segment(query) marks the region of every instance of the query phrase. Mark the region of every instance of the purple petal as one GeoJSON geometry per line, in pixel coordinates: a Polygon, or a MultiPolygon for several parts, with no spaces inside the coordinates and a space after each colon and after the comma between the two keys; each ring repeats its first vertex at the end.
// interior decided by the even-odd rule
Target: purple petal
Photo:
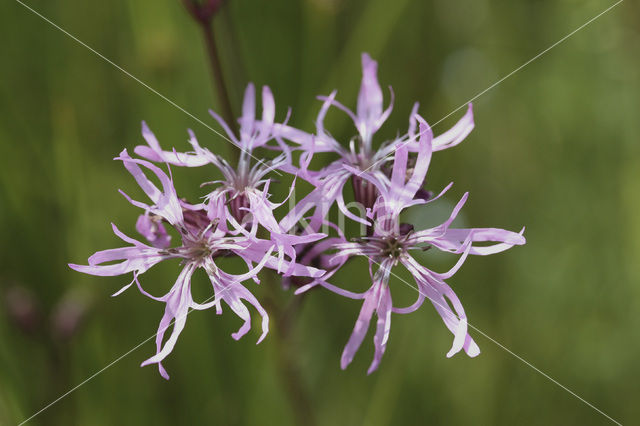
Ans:
{"type": "Polygon", "coordinates": [[[174,226],[182,226],[184,221],[181,206],[171,179],[159,168],[147,161],[143,160],[136,160],[131,158],[125,148],[117,159],[122,160],[124,165],[147,195],[155,204],[151,210],[155,213],[165,218],[174,226]],[[140,166],[144,166],[155,174],[162,184],[163,191],[160,191],[145,175],[140,166]]]}
{"type": "Polygon", "coordinates": [[[457,145],[464,140],[473,129],[475,124],[473,114],[472,105],[470,102],[468,105],[467,111],[463,117],[450,129],[433,140],[433,151],[440,151],[457,145]]]}
{"type": "Polygon", "coordinates": [[[253,132],[253,127],[255,120],[255,86],[250,82],[245,90],[242,111],[242,116],[240,119],[240,129],[241,141],[244,148],[246,148],[245,143],[250,140],[253,132]]]}
{"type": "Polygon", "coordinates": [[[367,293],[360,312],[352,333],[343,351],[341,358],[341,368],[344,370],[352,361],[355,354],[361,345],[367,332],[373,313],[376,308],[379,299],[375,296],[376,290],[367,293]]]}
{"type": "Polygon", "coordinates": [[[363,73],[361,85],[358,97],[357,108],[358,127],[365,140],[369,138],[364,135],[370,136],[374,131],[375,124],[382,114],[383,108],[383,94],[377,78],[377,62],[373,60],[367,53],[362,53],[362,67],[363,73]]]}
{"type": "Polygon", "coordinates": [[[88,259],[89,265],[85,265],[69,264],[69,267],[79,272],[99,276],[116,276],[131,272],[142,273],[161,261],[176,256],[167,253],[163,253],[162,249],[151,247],[125,235],[112,223],[113,232],[126,242],[134,246],[103,250],[95,253],[88,259]],[[101,265],[102,263],[115,261],[122,260],[120,263],[105,265],[101,265]]]}
{"type": "MultiPolygon", "coordinates": [[[[368,292],[357,293],[342,289],[327,282],[322,279],[316,281],[312,284],[321,286],[341,296],[357,300],[365,298],[368,292]]],[[[298,294],[303,293],[302,287],[295,293],[298,294]]]]}
{"type": "Polygon", "coordinates": [[[229,126],[224,120],[221,116],[214,111],[210,109],[209,108],[209,113],[220,125],[228,136],[233,142],[236,147],[242,148],[241,144],[238,141],[238,140],[229,126]]]}
{"type": "Polygon", "coordinates": [[[418,291],[418,295],[417,299],[413,304],[403,308],[395,307],[391,308],[393,313],[404,314],[412,313],[422,306],[423,303],[425,299],[425,295],[418,291]]]}
{"type": "Polygon", "coordinates": [[[329,109],[333,102],[334,102],[337,91],[334,90],[325,100],[320,110],[316,119],[316,128],[317,134],[322,136],[326,135],[324,127],[324,120],[329,109]]]}
{"type": "Polygon", "coordinates": [[[238,331],[231,335],[236,341],[246,334],[251,329],[251,316],[249,311],[242,301],[245,300],[251,304],[258,312],[262,318],[262,333],[257,342],[258,344],[267,336],[269,320],[267,313],[252,293],[236,281],[229,275],[220,271],[220,274],[213,273],[209,273],[209,277],[213,286],[217,298],[224,300],[229,306],[244,322],[238,331]]]}
{"type": "Polygon", "coordinates": [[[151,243],[150,244],[157,248],[165,248],[170,247],[171,237],[167,232],[163,224],[159,221],[152,219],[148,214],[140,215],[136,223],[136,230],[151,243]]]}
{"type": "Polygon", "coordinates": [[[195,269],[195,265],[189,263],[181,272],[176,282],[170,292],[166,303],[165,312],[161,320],[156,337],[156,354],[143,362],[140,366],[144,366],[155,363],[159,364],[159,368],[160,374],[166,379],[170,378],[162,366],[161,361],[169,355],[173,349],[186,323],[186,318],[189,312],[189,308],[192,302],[190,291],[190,283],[191,277],[195,269]],[[173,328],[169,339],[163,344],[163,339],[166,331],[173,323],[173,328]]]}
{"type": "Polygon", "coordinates": [[[418,117],[420,124],[420,131],[418,156],[414,170],[406,186],[406,192],[411,195],[412,200],[415,194],[422,186],[426,176],[432,155],[432,142],[433,134],[429,125],[418,117]]]}
{"type": "Polygon", "coordinates": [[[175,165],[180,166],[194,167],[201,166],[209,162],[207,159],[199,155],[180,153],[169,151],[163,151],[155,136],[148,127],[144,120],[142,123],[142,133],[144,138],[149,146],[140,145],[135,147],[134,152],[138,155],[148,160],[158,162],[164,162],[175,165]]]}
{"type": "Polygon", "coordinates": [[[419,103],[415,102],[412,108],[410,115],[408,133],[409,137],[415,135],[416,131],[418,125],[416,117],[418,115],[419,103]]]}
{"type": "Polygon", "coordinates": [[[438,313],[447,327],[454,335],[454,341],[450,350],[447,354],[447,357],[451,357],[461,349],[465,350],[469,356],[473,357],[479,355],[479,349],[473,340],[468,334],[467,329],[467,321],[463,306],[451,288],[445,283],[437,279],[433,273],[419,264],[412,258],[403,258],[402,262],[413,275],[420,292],[430,300],[438,313]],[[450,301],[456,313],[454,313],[445,299],[445,297],[450,301]]]}
{"type": "Polygon", "coordinates": [[[468,240],[463,244],[464,250],[462,254],[454,266],[448,271],[446,273],[438,274],[439,278],[443,279],[447,279],[453,276],[460,268],[464,263],[470,252],[472,247],[471,241],[468,240]]]}
{"type": "Polygon", "coordinates": [[[267,86],[263,86],[262,91],[262,103],[263,107],[261,128],[262,126],[261,136],[263,143],[267,142],[273,126],[275,117],[275,103],[273,95],[269,87],[267,86]]]}
{"type": "Polygon", "coordinates": [[[454,252],[460,252],[465,240],[469,238],[474,242],[497,242],[496,244],[481,246],[472,246],[470,249],[470,254],[477,255],[490,255],[504,251],[516,245],[522,245],[527,242],[523,235],[524,229],[519,233],[495,228],[470,228],[468,229],[447,229],[444,234],[430,242],[432,244],[442,250],[454,252]]]}
{"type": "Polygon", "coordinates": [[[370,374],[377,369],[385,351],[390,331],[392,304],[390,291],[388,285],[385,285],[382,292],[376,312],[378,317],[376,334],[374,336],[374,346],[375,350],[374,354],[374,358],[366,374],[370,374]]]}

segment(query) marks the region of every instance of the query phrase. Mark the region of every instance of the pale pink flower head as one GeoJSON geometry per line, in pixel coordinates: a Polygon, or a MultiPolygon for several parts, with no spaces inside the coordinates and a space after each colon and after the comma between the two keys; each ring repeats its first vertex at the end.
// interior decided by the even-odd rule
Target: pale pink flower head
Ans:
{"type": "MultiPolygon", "coordinates": [[[[196,167],[212,164],[219,169],[223,176],[223,180],[206,183],[202,185],[214,185],[214,189],[206,196],[207,213],[210,219],[219,219],[219,228],[227,230],[227,221],[236,229],[259,225],[268,230],[280,258],[290,257],[289,269],[279,271],[291,276],[296,254],[295,245],[316,241],[324,235],[314,232],[301,236],[287,233],[288,229],[283,229],[276,219],[273,212],[285,202],[275,203],[270,200],[269,188],[272,181],[266,176],[274,170],[280,169],[290,162],[289,149],[273,133],[275,114],[275,104],[271,90],[265,85],[262,90],[262,118],[257,120],[256,113],[255,87],[250,83],[245,90],[239,134],[235,135],[227,123],[213,111],[209,111],[223,128],[229,138],[241,151],[237,167],[233,167],[225,160],[199,144],[193,131],[189,130],[189,142],[193,148],[192,152],[163,151],[155,136],[143,121],[143,134],[148,146],[139,146],[134,149],[137,154],[151,161],[164,162],[177,166],[196,167]],[[256,159],[253,152],[257,148],[266,148],[268,143],[274,139],[278,145],[268,147],[282,149],[285,153],[271,160],[256,159]],[[252,158],[257,161],[252,165],[252,158]]],[[[163,241],[162,230],[158,228],[157,238],[163,241]]],[[[295,180],[289,190],[293,191],[295,180]]],[[[146,218],[144,225],[149,222],[146,218]]]]}
{"type": "Polygon", "coordinates": [[[144,295],[164,303],[166,307],[156,335],[156,354],[141,364],[144,365],[156,363],[162,376],[168,379],[168,375],[161,362],[173,349],[186,323],[186,318],[191,309],[201,310],[216,306],[217,313],[222,313],[222,302],[226,303],[244,322],[240,329],[231,336],[237,340],[251,329],[251,315],[243,301],[254,307],[262,318],[262,332],[258,344],[268,333],[268,314],[255,297],[242,283],[250,278],[259,283],[257,274],[265,266],[273,269],[284,268],[294,275],[319,277],[323,271],[271,256],[275,245],[246,231],[231,234],[220,227],[218,219],[209,220],[203,205],[191,205],[178,198],[171,178],[158,167],[148,161],[132,159],[125,149],[118,158],[132,175],[150,200],[151,204],[137,201],[122,193],[132,204],[143,209],[145,213],[138,219],[137,228],[150,244],[143,243],[124,234],[113,224],[113,232],[129,245],[124,247],[100,251],[90,257],[87,265],[69,265],[73,270],[97,276],[114,276],[133,272],[133,280],[113,295],[119,295],[134,283],[144,295]],[[154,296],[143,289],[138,277],[158,263],[170,259],[179,259],[183,267],[171,289],[162,296],[154,296]],[[203,302],[194,302],[191,292],[191,278],[198,269],[204,270],[211,282],[213,293],[211,298],[203,302]],[[239,257],[248,265],[248,272],[236,275],[225,272],[216,263],[216,258],[230,255],[239,257]],[[169,248],[170,240],[163,223],[167,223],[177,231],[181,240],[179,244],[169,248]],[[160,188],[145,175],[143,168],[154,174],[161,184],[160,188]],[[164,341],[165,332],[173,325],[170,336],[164,341]]]}
{"type": "Polygon", "coordinates": [[[400,223],[400,214],[406,207],[433,202],[450,188],[451,183],[438,196],[428,200],[415,196],[423,185],[431,158],[433,138],[431,130],[426,123],[421,119],[417,157],[414,166],[409,168],[409,146],[399,145],[394,157],[393,168],[388,182],[382,183],[370,172],[362,173],[362,178],[375,185],[380,194],[368,216],[373,222],[373,234],[348,242],[336,243],[332,248],[336,250],[334,261],[342,266],[352,256],[365,256],[369,260],[372,286],[365,293],[356,293],[326,282],[333,272],[297,290],[302,293],[317,284],[346,297],[364,300],[354,329],[342,354],[341,365],[343,369],[349,365],[362,343],[374,314],[377,318],[374,339],[374,358],[369,368],[368,374],[377,369],[384,353],[389,336],[392,313],[406,314],[417,310],[427,298],[431,302],[454,337],[453,345],[447,354],[448,358],[463,349],[470,357],[478,356],[480,350],[468,332],[467,318],[463,307],[455,293],[445,282],[461,267],[468,255],[487,255],[503,251],[515,245],[521,245],[526,242],[522,234],[495,228],[476,228],[460,229],[452,228],[451,224],[466,201],[468,194],[464,195],[445,222],[434,228],[414,232],[412,226],[400,223]],[[417,301],[408,307],[394,307],[389,282],[393,266],[402,265],[413,275],[418,293],[417,301]],[[421,251],[431,247],[461,255],[455,265],[447,272],[437,273],[421,265],[409,252],[417,250],[421,251]],[[496,243],[491,245],[475,245],[487,242],[496,243]]]}
{"type": "MultiPolygon", "coordinates": [[[[311,230],[318,230],[331,207],[336,202],[341,213],[353,220],[368,224],[366,219],[351,212],[346,205],[343,193],[344,187],[350,179],[356,200],[364,209],[372,208],[379,194],[377,187],[389,185],[389,178],[384,167],[393,159],[394,152],[403,145],[410,151],[415,151],[418,145],[417,141],[419,136],[416,130],[416,119],[418,104],[415,104],[410,118],[408,132],[389,141],[383,141],[374,149],[374,136],[388,118],[393,108],[393,92],[390,87],[390,103],[385,109],[383,92],[377,78],[378,64],[368,54],[362,53],[362,78],[355,112],[336,100],[336,90],[328,96],[318,97],[323,103],[316,120],[316,130],[313,135],[283,124],[274,124],[274,132],[281,137],[295,143],[302,152],[299,168],[287,163],[283,169],[297,175],[313,184],[317,188],[300,201],[281,222],[283,229],[290,229],[304,217],[310,209],[314,211],[309,226],[311,230]],[[351,118],[358,133],[348,144],[343,144],[334,138],[325,127],[324,120],[331,106],[341,109],[351,118]],[[314,154],[319,152],[332,152],[338,154],[339,158],[321,170],[311,172],[308,167],[314,154]],[[366,180],[361,176],[363,172],[367,172],[370,179],[366,180]]],[[[432,140],[432,150],[439,150],[457,145],[470,133],[474,125],[471,103],[465,115],[453,128],[432,140]]]]}

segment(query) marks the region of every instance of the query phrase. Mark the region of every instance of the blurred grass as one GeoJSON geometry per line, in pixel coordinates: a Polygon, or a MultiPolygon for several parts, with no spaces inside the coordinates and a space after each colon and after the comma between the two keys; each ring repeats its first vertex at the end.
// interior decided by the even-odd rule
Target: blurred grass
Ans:
{"type": "MultiPolygon", "coordinates": [[[[625,2],[475,102],[476,129],[460,147],[436,154],[429,176],[429,188],[439,188],[454,179],[454,189],[440,207],[416,212],[430,220],[466,191],[472,192],[462,220],[471,226],[498,226],[515,230],[526,224],[527,245],[497,256],[470,259],[450,282],[464,304],[471,323],[626,425],[640,415],[638,377],[640,289],[640,195],[638,5],[625,2]]],[[[6,302],[0,306],[0,424],[18,423],[155,332],[163,308],[132,290],[115,299],[108,298],[127,279],[87,277],[67,269],[66,262],[82,262],[91,252],[118,244],[109,229],[110,220],[132,233],[136,212],[116,191],[117,187],[137,195],[133,181],[111,157],[140,143],[139,121],[146,120],[164,145],[185,149],[186,128],[194,128],[201,143],[225,154],[231,146],[14,2],[0,3],[0,30],[2,37],[0,156],[0,298],[17,285],[32,291],[40,318],[31,332],[24,332],[9,319],[6,302]],[[78,290],[90,292],[90,311],[78,332],[68,339],[52,338],[52,311],[65,295],[78,290]]],[[[269,2],[230,0],[215,23],[236,111],[247,80],[272,86],[281,119],[290,105],[294,124],[310,130],[320,103],[313,98],[337,88],[340,101],[353,106],[359,85],[359,52],[368,51],[378,60],[381,85],[393,85],[397,106],[382,135],[405,131],[412,102],[420,101],[422,115],[434,122],[613,3],[600,1],[418,1],[276,0],[269,2]]],[[[410,316],[394,316],[390,344],[379,372],[364,375],[373,353],[369,337],[347,372],[339,370],[339,356],[357,317],[358,304],[318,290],[307,299],[293,336],[319,424],[605,424],[607,420],[482,337],[474,334],[483,352],[479,358],[444,358],[452,338],[429,305],[410,316]]],[[[256,331],[236,343],[228,335],[240,325],[235,317],[199,311],[189,317],[188,325],[166,365],[172,378],[167,384],[152,367],[137,368],[154,350],[150,342],[33,420],[32,424],[293,424],[292,412],[276,370],[274,337],[256,346],[256,331]]],[[[27,3],[204,121],[215,103],[199,33],[177,1],[97,2],[84,3],[67,1],[27,3]]],[[[211,169],[173,170],[180,191],[192,198],[202,195],[196,184],[211,179],[211,169]]],[[[175,264],[146,275],[143,283],[158,293],[175,279],[175,264]]],[[[358,263],[339,276],[338,282],[363,287],[368,277],[358,263]]],[[[329,115],[331,133],[346,140],[354,133],[340,113],[329,115]]],[[[452,263],[449,258],[429,256],[424,259],[440,271],[452,263]]],[[[437,134],[456,121],[458,113],[434,128],[437,134]]],[[[395,280],[394,291],[403,294],[403,284],[395,280]]]]}

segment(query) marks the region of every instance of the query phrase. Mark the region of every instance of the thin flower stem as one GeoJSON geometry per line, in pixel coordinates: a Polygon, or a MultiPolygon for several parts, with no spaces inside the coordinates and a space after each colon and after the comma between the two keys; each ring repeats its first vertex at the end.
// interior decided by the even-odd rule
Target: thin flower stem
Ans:
{"type": "MultiPolygon", "coordinates": [[[[237,124],[233,112],[223,74],[218,50],[216,44],[214,32],[210,24],[202,22],[201,27],[207,53],[209,60],[213,83],[221,106],[221,111],[224,118],[233,131],[237,131],[237,124]]],[[[237,158],[239,153],[235,150],[232,151],[237,158]]]]}
{"type": "MultiPolygon", "coordinates": [[[[212,25],[213,19],[216,15],[222,3],[222,0],[210,0],[200,3],[193,0],[181,0],[189,14],[201,29],[209,62],[212,80],[220,105],[222,115],[224,119],[233,131],[237,133],[238,128],[233,111],[223,73],[219,54],[212,25]]],[[[237,161],[240,155],[236,150],[232,150],[232,154],[237,161]]]]}
{"type": "Polygon", "coordinates": [[[201,26],[212,73],[212,79],[216,89],[221,105],[223,115],[228,124],[235,130],[236,125],[227,89],[225,83],[218,51],[212,26],[203,24],[201,26]]]}

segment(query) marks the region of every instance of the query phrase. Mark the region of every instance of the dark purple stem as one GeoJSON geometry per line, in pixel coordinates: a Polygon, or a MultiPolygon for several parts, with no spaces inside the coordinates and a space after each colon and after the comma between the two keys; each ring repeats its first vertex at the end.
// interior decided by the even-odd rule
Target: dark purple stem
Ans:
{"type": "MultiPolygon", "coordinates": [[[[303,296],[292,297],[287,307],[283,309],[275,303],[273,305],[278,327],[276,334],[279,370],[298,425],[315,426],[311,401],[305,390],[297,362],[292,334],[295,318],[299,311],[303,296]]],[[[237,132],[238,128],[233,112],[224,79],[218,51],[212,26],[213,18],[219,9],[223,0],[209,0],[199,3],[195,0],[181,0],[188,12],[201,28],[203,35],[212,73],[212,77],[221,105],[223,117],[233,131],[237,132]]],[[[269,280],[269,288],[273,291],[277,290],[277,285],[272,278],[271,274],[268,274],[265,281],[269,280]]],[[[234,150],[235,155],[239,156],[238,151],[234,150]]]]}
{"type": "Polygon", "coordinates": [[[223,116],[225,120],[233,130],[237,130],[237,124],[232,109],[227,89],[225,84],[218,51],[215,40],[213,31],[211,25],[203,25],[202,29],[206,47],[212,72],[212,78],[218,94],[222,109],[223,116]]]}
{"type": "MultiPolygon", "coordinates": [[[[237,131],[237,123],[235,119],[223,73],[219,54],[212,25],[213,19],[222,4],[222,0],[209,0],[200,4],[193,0],[181,0],[188,12],[200,27],[202,32],[205,43],[205,48],[208,55],[213,84],[215,88],[220,103],[222,115],[224,119],[233,131],[237,131]]],[[[233,149],[234,155],[238,155],[237,151],[233,149]]]]}

